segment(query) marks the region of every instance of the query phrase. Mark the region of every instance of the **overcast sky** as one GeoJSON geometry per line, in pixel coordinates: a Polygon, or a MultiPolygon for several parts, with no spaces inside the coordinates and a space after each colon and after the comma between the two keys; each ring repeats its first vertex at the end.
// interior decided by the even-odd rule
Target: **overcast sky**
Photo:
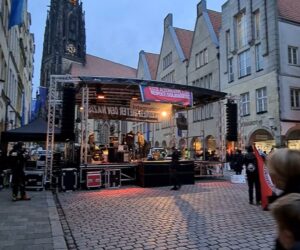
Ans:
{"type": "MultiPolygon", "coordinates": [[[[186,29],[193,30],[196,19],[196,9],[197,3],[201,0],[83,0],[83,8],[85,12],[86,28],[86,37],[87,53],[123,64],[136,68],[138,63],[138,55],[140,50],[145,50],[146,52],[159,53],[163,34],[163,20],[168,13],[173,13],[173,26],[186,29]]],[[[34,85],[34,94],[39,83],[43,40],[47,10],[51,0],[28,0],[28,9],[32,16],[31,32],[34,33],[36,50],[35,53],[35,69],[33,81],[34,85]]],[[[207,7],[212,10],[221,11],[221,6],[226,0],[207,0],[207,7]]]]}

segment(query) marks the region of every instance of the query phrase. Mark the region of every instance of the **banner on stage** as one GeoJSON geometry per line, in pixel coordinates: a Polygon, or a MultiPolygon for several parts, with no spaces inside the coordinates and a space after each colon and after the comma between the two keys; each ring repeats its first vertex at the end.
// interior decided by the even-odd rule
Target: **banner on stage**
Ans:
{"type": "MultiPolygon", "coordinates": [[[[129,106],[119,106],[97,105],[89,105],[89,119],[115,120],[135,121],[148,122],[160,122],[161,118],[161,114],[160,113],[163,108],[156,105],[145,105],[141,103],[136,103],[129,106]]],[[[171,110],[171,105],[165,105],[165,110],[168,106],[168,110],[171,110]]],[[[169,112],[171,111],[166,111],[169,112]]]]}
{"type": "Polygon", "coordinates": [[[181,105],[186,106],[192,106],[193,104],[193,96],[192,92],[184,90],[166,88],[150,86],[140,86],[140,90],[143,102],[155,102],[168,103],[181,105]]]}

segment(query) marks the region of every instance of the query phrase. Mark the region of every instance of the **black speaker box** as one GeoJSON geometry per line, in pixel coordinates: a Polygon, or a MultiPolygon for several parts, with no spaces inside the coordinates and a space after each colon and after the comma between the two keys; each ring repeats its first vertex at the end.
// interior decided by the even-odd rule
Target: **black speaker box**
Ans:
{"type": "Polygon", "coordinates": [[[74,131],[75,109],[75,97],[76,93],[74,88],[64,88],[63,93],[63,102],[62,115],[61,132],[63,136],[67,139],[74,140],[75,136],[74,131]]]}

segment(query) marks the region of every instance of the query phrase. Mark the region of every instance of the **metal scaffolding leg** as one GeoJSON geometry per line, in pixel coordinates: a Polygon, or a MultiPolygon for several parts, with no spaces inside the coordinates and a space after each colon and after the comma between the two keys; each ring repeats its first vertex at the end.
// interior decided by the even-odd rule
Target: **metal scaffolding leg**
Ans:
{"type": "Polygon", "coordinates": [[[52,181],[52,177],[53,155],[54,149],[55,121],[55,111],[56,107],[57,91],[57,84],[56,80],[54,76],[50,76],[50,82],[48,96],[48,121],[47,128],[46,149],[46,158],[45,173],[44,178],[45,176],[45,184],[50,182],[50,185],[52,181]]]}
{"type": "Polygon", "coordinates": [[[226,132],[226,128],[225,130],[226,124],[225,105],[224,101],[220,101],[218,102],[219,114],[218,124],[219,134],[219,139],[220,147],[219,145],[220,151],[221,160],[225,160],[226,154],[226,140],[225,136],[226,132]]]}
{"type": "Polygon", "coordinates": [[[81,160],[81,164],[87,164],[88,146],[88,138],[89,134],[88,127],[88,106],[89,94],[89,90],[87,86],[86,86],[82,88],[82,98],[81,117],[81,160]]]}

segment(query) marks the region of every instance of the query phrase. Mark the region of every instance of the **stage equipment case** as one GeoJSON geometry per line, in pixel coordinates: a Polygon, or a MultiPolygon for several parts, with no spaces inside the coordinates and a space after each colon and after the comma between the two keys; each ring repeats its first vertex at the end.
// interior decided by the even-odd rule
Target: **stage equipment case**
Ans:
{"type": "Polygon", "coordinates": [[[102,176],[101,171],[95,171],[91,172],[87,172],[86,177],[86,185],[87,189],[92,188],[100,188],[102,185],[102,176]]]}
{"type": "Polygon", "coordinates": [[[68,191],[73,190],[73,191],[77,189],[77,181],[78,177],[76,168],[63,168],[62,171],[60,181],[61,179],[61,184],[60,186],[62,191],[68,191]]]}
{"type": "Polygon", "coordinates": [[[43,190],[44,186],[43,187],[44,175],[44,171],[34,170],[26,170],[25,173],[25,185],[26,189],[32,189],[39,190],[43,190]]]}
{"type": "Polygon", "coordinates": [[[106,169],[105,172],[105,186],[108,188],[116,188],[121,186],[121,170],[119,169],[106,169]]]}

